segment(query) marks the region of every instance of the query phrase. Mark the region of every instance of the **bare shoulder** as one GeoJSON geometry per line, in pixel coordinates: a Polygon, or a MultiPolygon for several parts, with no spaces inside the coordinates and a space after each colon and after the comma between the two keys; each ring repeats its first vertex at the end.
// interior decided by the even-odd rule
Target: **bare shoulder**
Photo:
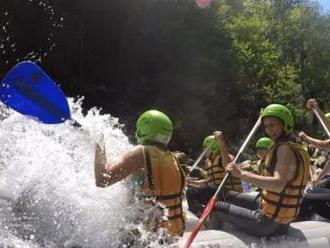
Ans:
{"type": "Polygon", "coordinates": [[[297,167],[296,165],[297,163],[296,157],[294,152],[287,144],[283,144],[278,147],[277,154],[277,163],[276,168],[275,170],[280,174],[282,178],[286,180],[290,180],[294,177],[297,167]]]}
{"type": "Polygon", "coordinates": [[[118,160],[116,164],[118,168],[121,168],[125,171],[132,173],[136,172],[144,167],[144,159],[143,146],[139,145],[131,148],[126,151],[118,160]]]}
{"type": "Polygon", "coordinates": [[[135,146],[129,149],[126,153],[127,156],[139,156],[143,155],[143,147],[142,145],[138,145],[136,146],[135,146]]]}
{"type": "Polygon", "coordinates": [[[277,152],[277,156],[281,158],[288,158],[290,157],[295,158],[295,155],[293,150],[286,144],[282,144],[278,146],[277,152]]]}
{"type": "Polygon", "coordinates": [[[295,171],[296,166],[295,166],[297,161],[295,153],[287,144],[283,144],[279,146],[277,152],[277,161],[281,164],[285,164],[290,166],[286,168],[294,168],[295,171]]]}
{"type": "Polygon", "coordinates": [[[131,148],[125,152],[122,158],[126,160],[133,160],[137,161],[145,159],[144,158],[143,146],[142,145],[138,145],[131,148]]]}

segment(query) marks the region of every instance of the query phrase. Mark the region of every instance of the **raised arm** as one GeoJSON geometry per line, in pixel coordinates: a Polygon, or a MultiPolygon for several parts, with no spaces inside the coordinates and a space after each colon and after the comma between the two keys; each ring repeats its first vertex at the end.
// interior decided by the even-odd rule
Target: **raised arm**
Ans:
{"type": "Polygon", "coordinates": [[[225,141],[223,136],[223,132],[221,131],[215,131],[214,134],[216,140],[220,146],[222,162],[223,167],[224,167],[231,162],[234,158],[229,152],[225,141]]]}
{"type": "Polygon", "coordinates": [[[328,130],[330,130],[330,122],[323,112],[321,110],[319,107],[319,105],[316,99],[309,99],[307,102],[306,106],[309,110],[313,111],[314,109],[318,113],[328,130]]]}
{"type": "Polygon", "coordinates": [[[104,145],[99,145],[97,144],[95,148],[94,171],[95,175],[96,187],[106,187],[111,185],[127,177],[127,176],[140,170],[144,167],[144,163],[143,146],[137,146],[129,150],[119,157],[119,159],[112,164],[108,164],[106,157],[104,145]]]}
{"type": "Polygon", "coordinates": [[[304,141],[315,146],[319,149],[324,150],[330,150],[330,139],[326,140],[321,140],[314,138],[313,138],[309,136],[305,133],[304,132],[300,132],[299,135],[300,138],[304,141]]]}

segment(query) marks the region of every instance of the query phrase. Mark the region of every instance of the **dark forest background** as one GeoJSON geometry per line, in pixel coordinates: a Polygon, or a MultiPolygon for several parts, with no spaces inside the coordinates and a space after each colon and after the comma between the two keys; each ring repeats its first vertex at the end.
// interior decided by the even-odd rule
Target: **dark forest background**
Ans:
{"type": "Polygon", "coordinates": [[[286,104],[293,112],[296,119],[296,127],[312,134],[321,129],[312,125],[315,121],[304,107],[307,98],[314,97],[321,101],[323,110],[330,110],[330,15],[322,10],[316,2],[307,0],[214,0],[208,8],[199,8],[193,0],[38,0],[0,0],[0,74],[1,78],[17,62],[26,59],[35,61],[57,81],[67,96],[85,96],[84,106],[86,110],[94,106],[102,107],[103,112],[120,118],[121,123],[125,124],[125,132],[133,139],[135,122],[138,115],[146,110],[154,108],[165,112],[173,119],[175,132],[170,148],[190,152],[200,149],[202,139],[216,129],[224,130],[228,139],[237,144],[248,133],[258,117],[261,108],[272,102],[286,104]]]}

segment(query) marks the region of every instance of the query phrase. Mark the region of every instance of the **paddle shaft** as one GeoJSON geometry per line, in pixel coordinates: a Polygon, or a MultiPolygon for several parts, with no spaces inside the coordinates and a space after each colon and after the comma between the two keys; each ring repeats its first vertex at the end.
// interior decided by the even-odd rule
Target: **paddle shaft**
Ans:
{"type": "MultiPolygon", "coordinates": [[[[230,174],[231,173],[226,173],[216,192],[208,202],[205,208],[204,209],[202,214],[196,225],[187,240],[183,248],[189,248],[192,243],[194,239],[197,235],[203,224],[204,223],[211,212],[217,200],[217,196],[221,191],[224,185],[230,174]]],[[[237,154],[233,162],[237,162],[237,160],[241,153],[243,152],[251,138],[254,134],[260,125],[261,123],[261,118],[259,117],[257,121],[242,145],[237,154]]]]}
{"type": "Polygon", "coordinates": [[[323,128],[327,134],[330,139],[330,133],[323,120],[319,114],[316,109],[313,109],[313,112],[316,116],[321,124],[323,128]]]}
{"type": "Polygon", "coordinates": [[[191,168],[188,174],[187,175],[188,177],[191,173],[197,166],[206,153],[210,148],[212,143],[211,144],[207,146],[197,159],[191,168]]]}
{"type": "MultiPolygon", "coordinates": [[[[259,117],[257,121],[247,137],[242,145],[239,150],[233,161],[235,163],[236,163],[238,159],[241,154],[245,149],[251,138],[259,127],[261,123],[261,117],[259,117]]],[[[224,177],[218,188],[213,197],[216,198],[219,193],[220,193],[230,174],[230,173],[227,172],[224,177]]]]}

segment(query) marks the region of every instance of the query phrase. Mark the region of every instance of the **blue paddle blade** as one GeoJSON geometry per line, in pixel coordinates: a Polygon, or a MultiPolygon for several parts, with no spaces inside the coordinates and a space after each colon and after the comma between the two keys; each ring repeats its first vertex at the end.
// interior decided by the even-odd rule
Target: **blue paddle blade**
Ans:
{"type": "Polygon", "coordinates": [[[71,119],[70,112],[67,100],[61,89],[56,84],[41,68],[31,61],[25,61],[20,63],[19,63],[10,70],[5,76],[0,87],[0,100],[7,106],[24,115],[28,115],[36,118],[43,123],[52,124],[61,123],[68,119],[71,119]]]}

